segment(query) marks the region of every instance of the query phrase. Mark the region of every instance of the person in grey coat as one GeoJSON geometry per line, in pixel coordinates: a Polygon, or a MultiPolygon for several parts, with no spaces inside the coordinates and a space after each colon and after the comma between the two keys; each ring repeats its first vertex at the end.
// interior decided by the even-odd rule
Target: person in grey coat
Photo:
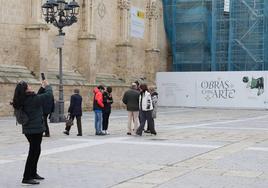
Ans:
{"type": "Polygon", "coordinates": [[[22,109],[27,115],[29,119],[27,123],[22,126],[22,131],[29,143],[29,150],[22,181],[23,184],[39,184],[37,180],[41,180],[45,179],[37,174],[37,165],[41,151],[41,145],[43,132],[45,131],[45,127],[43,123],[43,110],[42,105],[45,101],[50,99],[52,96],[52,89],[46,80],[42,80],[42,87],[46,90],[41,94],[36,94],[29,84],[24,81],[19,82],[16,86],[12,103],[14,109],[22,109]]]}
{"type": "Polygon", "coordinates": [[[135,134],[136,131],[139,126],[139,94],[140,94],[138,90],[137,91],[137,87],[136,83],[132,83],[132,85],[130,89],[124,93],[123,97],[122,102],[126,105],[128,113],[128,128],[127,135],[130,135],[135,134]],[[132,127],[132,121],[134,124],[134,130],[132,127]]]}

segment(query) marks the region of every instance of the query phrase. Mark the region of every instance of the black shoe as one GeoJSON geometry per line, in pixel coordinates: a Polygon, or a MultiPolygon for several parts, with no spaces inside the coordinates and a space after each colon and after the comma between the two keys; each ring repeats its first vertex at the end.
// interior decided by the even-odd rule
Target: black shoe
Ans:
{"type": "Polygon", "coordinates": [[[62,132],[67,135],[69,135],[69,132],[67,131],[62,132]]]}
{"type": "Polygon", "coordinates": [[[146,130],[143,132],[147,133],[151,133],[151,131],[150,130],[146,130]]]}
{"type": "Polygon", "coordinates": [[[50,137],[50,134],[46,134],[44,135],[42,136],[44,137],[50,137]]]}
{"type": "Polygon", "coordinates": [[[30,185],[41,184],[39,182],[34,180],[35,179],[31,179],[27,180],[22,180],[22,183],[25,184],[32,184],[30,185]]]}
{"type": "Polygon", "coordinates": [[[106,134],[102,132],[98,132],[100,133],[97,133],[94,135],[103,136],[106,134]]]}
{"type": "Polygon", "coordinates": [[[129,132],[127,132],[127,135],[131,135],[131,133],[129,132]]]}
{"type": "Polygon", "coordinates": [[[77,134],[77,136],[82,136],[82,134],[77,134]]]}
{"type": "Polygon", "coordinates": [[[40,180],[44,180],[46,178],[39,176],[41,175],[35,174],[37,175],[33,176],[33,179],[40,180]]]}
{"type": "Polygon", "coordinates": [[[157,135],[157,133],[155,131],[154,133],[150,133],[153,135],[157,135]]]}
{"type": "Polygon", "coordinates": [[[137,137],[138,136],[142,136],[142,133],[140,133],[136,132],[137,137]]]}

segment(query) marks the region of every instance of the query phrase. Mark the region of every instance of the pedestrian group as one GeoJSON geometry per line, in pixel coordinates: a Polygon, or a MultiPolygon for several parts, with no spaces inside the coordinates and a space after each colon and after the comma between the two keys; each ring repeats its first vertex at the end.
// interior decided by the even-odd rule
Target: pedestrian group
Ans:
{"type": "MultiPolygon", "coordinates": [[[[22,131],[29,143],[29,149],[22,181],[23,184],[40,184],[38,180],[42,180],[46,179],[37,173],[37,166],[41,150],[42,137],[50,137],[49,127],[47,121],[54,110],[54,98],[52,89],[47,80],[43,80],[39,91],[35,93],[31,86],[24,81],[18,83],[15,89],[13,100],[11,103],[15,111],[23,111],[28,116],[27,123],[22,125],[22,131]]],[[[139,82],[135,82],[131,84],[130,89],[125,92],[123,96],[122,101],[126,106],[128,114],[127,135],[133,135],[142,136],[143,132],[156,135],[154,119],[156,117],[158,94],[153,88],[149,90],[146,84],[139,84],[139,82]],[[147,121],[147,128],[145,131],[145,125],[147,121]]],[[[109,123],[109,119],[111,112],[111,107],[113,103],[112,88],[100,85],[93,89],[93,109],[95,116],[94,121],[95,135],[100,136],[109,135],[108,129],[109,123]]],[[[74,119],[76,119],[77,128],[78,132],[77,136],[82,136],[82,125],[81,121],[82,113],[82,98],[79,89],[75,89],[73,94],[70,99],[70,105],[68,109],[68,116],[71,123],[66,124],[64,134],[69,135],[74,119]]]]}

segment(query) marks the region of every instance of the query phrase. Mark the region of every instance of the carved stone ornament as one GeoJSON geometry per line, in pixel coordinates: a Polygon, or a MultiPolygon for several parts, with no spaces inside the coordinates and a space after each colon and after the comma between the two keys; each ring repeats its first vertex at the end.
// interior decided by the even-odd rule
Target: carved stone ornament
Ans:
{"type": "Polygon", "coordinates": [[[106,7],[104,3],[103,2],[102,0],[98,5],[98,10],[97,8],[98,12],[98,16],[99,15],[101,19],[103,19],[106,13],[106,7]]]}
{"type": "Polygon", "coordinates": [[[118,0],[118,8],[121,9],[125,9],[129,10],[130,8],[130,0],[118,0]]]}
{"type": "Polygon", "coordinates": [[[146,8],[146,17],[149,19],[153,19],[151,18],[158,19],[159,15],[159,10],[158,5],[156,1],[157,0],[148,0],[146,8]]]}

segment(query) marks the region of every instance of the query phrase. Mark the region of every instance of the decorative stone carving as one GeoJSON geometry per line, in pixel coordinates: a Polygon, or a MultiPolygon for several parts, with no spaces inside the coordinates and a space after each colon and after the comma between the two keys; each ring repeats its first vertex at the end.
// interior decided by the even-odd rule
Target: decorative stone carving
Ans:
{"type": "Polygon", "coordinates": [[[130,8],[130,0],[118,0],[118,8],[120,9],[124,9],[129,10],[130,8]]]}
{"type": "Polygon", "coordinates": [[[98,11],[98,14],[101,19],[103,19],[106,13],[106,7],[104,3],[102,2],[104,1],[100,2],[98,5],[98,9],[97,7],[98,11]]]}
{"type": "Polygon", "coordinates": [[[159,8],[156,0],[149,0],[147,1],[146,12],[146,17],[149,19],[158,19],[160,14],[159,13],[159,8]]]}
{"type": "Polygon", "coordinates": [[[119,14],[120,18],[119,16],[120,21],[119,26],[119,42],[120,44],[124,44],[129,43],[129,42],[130,18],[130,0],[118,0],[118,8],[120,9],[119,14]]]}
{"type": "Polygon", "coordinates": [[[81,6],[81,13],[80,17],[81,21],[80,28],[80,37],[86,37],[90,36],[92,38],[97,38],[95,37],[94,26],[94,12],[95,14],[94,7],[94,0],[83,0],[81,6]]]}

